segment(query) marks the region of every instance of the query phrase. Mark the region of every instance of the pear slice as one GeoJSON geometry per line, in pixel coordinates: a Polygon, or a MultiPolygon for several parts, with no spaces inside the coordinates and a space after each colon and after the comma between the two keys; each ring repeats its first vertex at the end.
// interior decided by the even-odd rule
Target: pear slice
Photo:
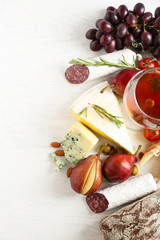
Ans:
{"type": "Polygon", "coordinates": [[[91,169],[87,178],[84,186],[81,193],[85,195],[91,188],[93,185],[95,180],[96,174],[96,164],[97,166],[96,161],[94,161],[94,163],[91,169]]]}
{"type": "Polygon", "coordinates": [[[144,165],[144,164],[150,160],[154,155],[155,154],[151,151],[147,152],[146,152],[141,159],[139,163],[140,166],[144,165]]]}

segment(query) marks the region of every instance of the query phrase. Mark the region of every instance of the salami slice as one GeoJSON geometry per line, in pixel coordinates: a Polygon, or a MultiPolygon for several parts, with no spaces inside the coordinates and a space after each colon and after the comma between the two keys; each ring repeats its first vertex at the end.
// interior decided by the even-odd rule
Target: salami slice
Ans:
{"type": "Polygon", "coordinates": [[[99,193],[94,193],[90,195],[89,194],[86,198],[86,201],[90,209],[95,213],[100,213],[104,211],[108,208],[109,203],[105,196],[103,194],[99,193]]]}
{"type": "Polygon", "coordinates": [[[65,77],[70,83],[75,84],[79,84],[84,82],[85,81],[86,81],[89,76],[89,71],[88,67],[87,67],[84,65],[77,65],[75,64],[73,65],[68,68],[67,69],[65,73],[65,77]]]}

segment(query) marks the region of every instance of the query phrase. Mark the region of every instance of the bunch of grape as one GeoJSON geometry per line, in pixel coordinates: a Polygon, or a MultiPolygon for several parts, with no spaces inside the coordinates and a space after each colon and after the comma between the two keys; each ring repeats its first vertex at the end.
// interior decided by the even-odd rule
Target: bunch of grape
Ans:
{"type": "Polygon", "coordinates": [[[151,12],[145,12],[145,7],[143,3],[138,3],[134,6],[133,11],[128,9],[125,5],[120,5],[117,10],[113,6],[109,6],[106,10],[105,15],[103,19],[98,19],[95,24],[97,28],[92,28],[86,32],[86,38],[92,40],[90,44],[90,49],[94,51],[98,51],[104,46],[106,52],[111,53],[116,49],[117,50],[123,49],[125,47],[132,48],[133,46],[139,49],[136,50],[142,50],[143,47],[145,51],[149,49],[156,58],[160,58],[160,7],[157,7],[153,16],[151,12]]]}

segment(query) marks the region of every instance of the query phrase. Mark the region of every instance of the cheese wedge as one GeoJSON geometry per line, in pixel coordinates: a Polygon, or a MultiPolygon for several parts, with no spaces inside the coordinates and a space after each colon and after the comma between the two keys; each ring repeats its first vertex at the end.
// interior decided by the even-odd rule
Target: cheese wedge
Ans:
{"type": "Polygon", "coordinates": [[[99,140],[88,128],[81,123],[79,122],[75,122],[68,132],[64,137],[62,141],[61,140],[61,145],[63,149],[65,154],[65,158],[71,163],[76,164],[85,157],[88,152],[96,145],[99,140]]]}
{"type": "Polygon", "coordinates": [[[71,111],[74,116],[80,121],[90,128],[109,140],[115,143],[126,150],[130,153],[134,153],[133,149],[124,121],[118,101],[112,90],[109,87],[103,94],[99,92],[110,83],[106,81],[97,85],[83,94],[71,107],[71,111]],[[95,104],[101,107],[107,111],[109,113],[115,116],[122,117],[117,119],[121,120],[124,124],[119,127],[113,122],[106,117],[102,117],[88,104],[95,104]],[[88,110],[84,111],[83,111],[86,106],[88,110]]]}

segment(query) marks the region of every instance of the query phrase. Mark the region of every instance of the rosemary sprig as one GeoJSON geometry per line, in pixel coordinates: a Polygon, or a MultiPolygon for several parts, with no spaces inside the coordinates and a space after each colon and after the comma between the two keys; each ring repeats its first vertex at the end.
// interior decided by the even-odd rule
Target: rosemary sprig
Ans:
{"type": "Polygon", "coordinates": [[[71,64],[84,65],[88,67],[89,66],[96,66],[96,67],[100,66],[104,66],[113,67],[122,68],[137,69],[136,67],[134,55],[133,58],[133,62],[135,63],[131,64],[127,63],[126,59],[125,59],[124,55],[122,55],[122,59],[118,59],[119,61],[119,63],[116,63],[110,62],[101,57],[97,57],[100,59],[98,60],[96,60],[92,58],[88,58],[91,60],[89,61],[87,61],[80,58],[74,59],[72,59],[69,63],[71,64]]]}
{"type": "MultiPolygon", "coordinates": [[[[119,127],[123,124],[124,124],[123,122],[118,119],[118,118],[122,118],[118,116],[115,116],[109,113],[103,108],[95,104],[92,104],[88,103],[98,114],[101,118],[104,118],[104,116],[108,118],[109,120],[113,122],[119,127]]],[[[79,114],[80,115],[82,115],[84,112],[85,116],[86,117],[87,117],[87,113],[88,107],[86,107],[80,111],[79,114]]]]}
{"type": "Polygon", "coordinates": [[[91,105],[92,108],[99,114],[101,118],[104,118],[104,116],[108,118],[109,120],[113,122],[119,127],[123,124],[124,124],[123,122],[118,119],[118,118],[122,118],[121,117],[115,116],[109,113],[103,108],[95,104],[88,104],[91,105]]]}
{"type": "Polygon", "coordinates": [[[82,109],[83,110],[79,112],[79,115],[83,115],[81,114],[85,113],[85,117],[87,117],[87,109],[89,108],[85,107],[86,108],[82,109]]]}

